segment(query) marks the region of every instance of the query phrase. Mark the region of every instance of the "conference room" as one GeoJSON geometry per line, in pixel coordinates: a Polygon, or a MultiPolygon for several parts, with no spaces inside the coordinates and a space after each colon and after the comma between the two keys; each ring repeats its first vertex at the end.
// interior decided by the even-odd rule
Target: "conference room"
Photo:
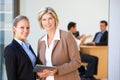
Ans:
{"type": "MultiPolygon", "coordinates": [[[[111,36],[118,34],[119,30],[118,32],[119,26],[118,28],[119,23],[116,17],[120,11],[116,10],[116,12],[114,11],[114,7],[116,9],[118,9],[119,5],[120,4],[116,4],[120,1],[110,0],[89,0],[91,1],[85,0],[75,0],[77,1],[72,0],[58,1],[59,0],[54,1],[44,0],[41,1],[37,0],[0,0],[0,24],[1,22],[0,29],[0,80],[7,80],[6,69],[5,70],[4,56],[3,58],[4,53],[4,49],[12,40],[13,39],[12,34],[12,30],[11,26],[12,26],[12,19],[18,15],[24,15],[28,17],[30,21],[30,35],[28,36],[28,40],[31,44],[36,55],[37,55],[37,45],[38,39],[44,35],[45,34],[45,30],[40,28],[38,22],[38,13],[41,8],[44,7],[48,6],[54,8],[57,14],[59,19],[59,23],[58,28],[63,30],[68,31],[67,28],[68,23],[71,21],[73,21],[77,23],[77,31],[79,31],[80,35],[84,34],[85,35],[91,35],[91,37],[87,39],[86,39],[85,43],[90,42],[92,41],[96,33],[100,31],[100,21],[102,20],[106,20],[108,23],[107,29],[108,31],[108,45],[98,45],[100,46],[94,45],[80,45],[80,47],[79,47],[81,52],[86,54],[93,55],[98,57],[98,64],[97,75],[94,75],[95,78],[101,80],[119,80],[120,78],[119,76],[118,76],[120,72],[119,71],[120,68],[119,63],[119,57],[120,49],[119,51],[120,46],[118,46],[117,40],[115,43],[115,38],[118,38],[119,41],[120,37],[111,36]],[[114,56],[113,54],[114,52],[114,56]]],[[[81,62],[83,63],[82,64],[85,68],[89,64],[81,62]]]]}

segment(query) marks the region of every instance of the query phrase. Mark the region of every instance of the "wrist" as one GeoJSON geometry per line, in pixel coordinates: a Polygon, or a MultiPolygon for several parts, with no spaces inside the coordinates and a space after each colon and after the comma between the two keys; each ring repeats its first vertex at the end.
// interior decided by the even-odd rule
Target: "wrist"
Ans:
{"type": "Polygon", "coordinates": [[[54,75],[57,75],[58,74],[58,70],[57,67],[54,71],[54,75]]]}

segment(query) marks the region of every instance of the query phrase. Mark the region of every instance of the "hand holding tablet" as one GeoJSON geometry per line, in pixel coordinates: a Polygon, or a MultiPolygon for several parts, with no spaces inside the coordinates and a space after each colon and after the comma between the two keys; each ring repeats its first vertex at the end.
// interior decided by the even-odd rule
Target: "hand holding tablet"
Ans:
{"type": "Polygon", "coordinates": [[[51,71],[57,68],[55,66],[51,66],[41,65],[37,64],[34,68],[33,71],[36,72],[42,72],[44,70],[51,70],[51,71]]]}

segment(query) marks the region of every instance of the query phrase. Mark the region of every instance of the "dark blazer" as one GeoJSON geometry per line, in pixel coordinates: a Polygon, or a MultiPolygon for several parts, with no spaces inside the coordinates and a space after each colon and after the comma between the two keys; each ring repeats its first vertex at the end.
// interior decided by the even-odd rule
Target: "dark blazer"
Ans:
{"type": "MultiPolygon", "coordinates": [[[[108,45],[108,31],[105,31],[102,36],[99,43],[96,43],[96,45],[108,45]]],[[[97,33],[96,33],[94,38],[93,41],[94,43],[94,41],[97,36],[99,32],[97,33]]]]}
{"type": "MultiPolygon", "coordinates": [[[[12,43],[10,44],[5,48],[4,55],[6,68],[8,80],[36,80],[36,76],[34,72],[33,74],[33,67],[31,61],[26,53],[22,47],[17,41],[13,39],[12,43]]],[[[31,51],[34,53],[32,49],[31,47],[31,51]]]]}

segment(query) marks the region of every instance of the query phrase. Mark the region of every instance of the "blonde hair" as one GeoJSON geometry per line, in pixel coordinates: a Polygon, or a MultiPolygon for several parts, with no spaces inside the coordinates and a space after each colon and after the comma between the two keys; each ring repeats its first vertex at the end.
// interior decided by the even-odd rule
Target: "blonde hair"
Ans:
{"type": "MultiPolygon", "coordinates": [[[[25,16],[21,15],[19,15],[15,17],[13,21],[12,28],[17,26],[17,25],[19,22],[20,21],[24,19],[28,21],[29,23],[29,19],[25,16]]],[[[13,30],[13,38],[15,34],[15,33],[13,30]]]]}
{"type": "Polygon", "coordinates": [[[57,15],[53,8],[49,7],[45,7],[41,9],[40,10],[38,13],[38,21],[40,21],[40,25],[42,29],[43,28],[41,18],[42,20],[42,16],[47,13],[51,14],[52,16],[55,20],[55,25],[57,28],[59,21],[58,16],[57,15]]]}

